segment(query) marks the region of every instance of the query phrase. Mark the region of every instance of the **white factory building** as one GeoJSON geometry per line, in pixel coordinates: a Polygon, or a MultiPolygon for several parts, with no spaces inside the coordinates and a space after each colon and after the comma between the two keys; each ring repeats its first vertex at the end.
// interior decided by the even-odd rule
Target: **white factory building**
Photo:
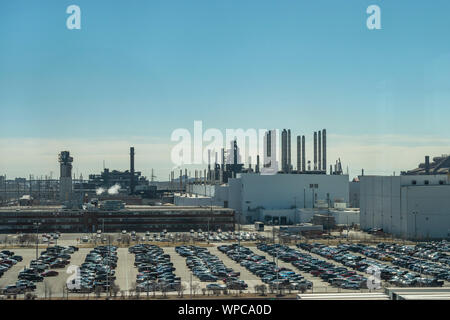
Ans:
{"type": "Polygon", "coordinates": [[[174,199],[175,205],[221,205],[234,209],[241,222],[246,223],[252,223],[256,221],[264,221],[266,216],[279,217],[280,224],[293,223],[299,223],[303,221],[300,214],[301,209],[310,208],[316,208],[321,204],[325,203],[327,207],[334,208],[337,203],[344,206],[349,202],[349,182],[348,175],[302,174],[286,174],[264,175],[249,173],[241,173],[235,178],[229,179],[228,184],[219,185],[197,184],[188,186],[187,195],[176,195],[174,199]]]}
{"type": "Polygon", "coordinates": [[[381,228],[385,231],[401,238],[422,240],[446,238],[450,238],[450,177],[446,175],[403,175],[399,176],[360,176],[360,220],[362,229],[381,228]]]}

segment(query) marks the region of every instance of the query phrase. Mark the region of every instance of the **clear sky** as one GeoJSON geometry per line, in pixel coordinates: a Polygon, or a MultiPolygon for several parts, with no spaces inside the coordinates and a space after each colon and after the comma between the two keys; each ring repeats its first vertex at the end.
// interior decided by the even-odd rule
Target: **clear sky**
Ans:
{"type": "Polygon", "coordinates": [[[313,130],[328,128],[330,149],[329,162],[340,156],[356,175],[363,166],[367,172],[380,173],[411,169],[428,153],[432,156],[450,152],[450,40],[450,2],[446,0],[421,1],[391,0],[316,0],[312,1],[290,0],[141,0],[125,1],[43,0],[39,1],[1,0],[0,6],[0,173],[11,176],[57,172],[56,154],[64,148],[75,152],[75,167],[86,174],[100,171],[104,159],[110,167],[121,169],[128,167],[128,147],[135,144],[142,171],[147,174],[154,167],[160,179],[166,178],[171,167],[169,156],[171,146],[170,135],[175,128],[193,129],[193,120],[202,120],[205,128],[291,128],[294,134],[312,135],[313,130]],[[368,30],[366,8],[372,4],[380,5],[382,30],[368,30]],[[81,30],[68,30],[66,9],[71,3],[81,7],[81,30]]]}

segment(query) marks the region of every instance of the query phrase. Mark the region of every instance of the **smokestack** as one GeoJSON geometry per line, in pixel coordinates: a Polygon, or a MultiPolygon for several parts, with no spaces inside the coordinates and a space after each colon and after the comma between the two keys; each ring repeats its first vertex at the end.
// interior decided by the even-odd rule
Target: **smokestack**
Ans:
{"type": "Polygon", "coordinates": [[[221,149],[222,155],[222,162],[220,176],[220,183],[222,184],[224,181],[225,163],[225,152],[224,148],[221,149]]]}
{"type": "Polygon", "coordinates": [[[238,162],[237,157],[238,156],[237,151],[237,141],[235,138],[233,146],[233,164],[236,165],[237,165],[238,162]]]}
{"type": "Polygon", "coordinates": [[[425,170],[426,174],[429,174],[430,170],[430,160],[429,162],[430,157],[429,156],[425,156],[425,170]]]}
{"type": "Polygon", "coordinates": [[[318,134],[318,170],[321,171],[322,169],[322,151],[321,132],[319,129],[318,134]]]}
{"type": "Polygon", "coordinates": [[[288,129],[287,134],[287,172],[289,172],[290,173],[292,165],[291,158],[291,131],[292,130],[288,129]]]}
{"type": "Polygon", "coordinates": [[[287,130],[283,128],[282,135],[281,156],[282,165],[282,169],[283,173],[287,173],[288,160],[287,158],[288,154],[287,149],[288,144],[287,139],[287,130]]]}
{"type": "Polygon", "coordinates": [[[179,183],[180,181],[180,196],[182,193],[182,170],[180,170],[179,183]]]}
{"type": "Polygon", "coordinates": [[[326,160],[326,151],[327,153],[326,146],[326,129],[323,129],[322,132],[322,149],[323,147],[322,156],[322,161],[323,169],[325,172],[327,167],[326,160]]]}
{"type": "Polygon", "coordinates": [[[258,154],[257,156],[257,161],[256,165],[255,172],[258,173],[260,172],[260,159],[258,154]]]}
{"type": "Polygon", "coordinates": [[[297,136],[297,172],[300,172],[301,170],[301,136],[297,136]]]}
{"type": "Polygon", "coordinates": [[[302,172],[305,172],[306,170],[306,162],[305,145],[305,137],[303,134],[302,139],[302,172]]]}
{"type": "Polygon", "coordinates": [[[135,155],[134,151],[134,147],[130,147],[130,193],[133,194],[134,194],[135,188],[135,176],[134,159],[134,155],[135,155]]]}
{"type": "Polygon", "coordinates": [[[313,166],[314,170],[317,170],[317,132],[314,132],[314,159],[313,166]]]}
{"type": "Polygon", "coordinates": [[[213,180],[211,178],[211,151],[212,150],[208,149],[208,179],[209,181],[213,180]]]}

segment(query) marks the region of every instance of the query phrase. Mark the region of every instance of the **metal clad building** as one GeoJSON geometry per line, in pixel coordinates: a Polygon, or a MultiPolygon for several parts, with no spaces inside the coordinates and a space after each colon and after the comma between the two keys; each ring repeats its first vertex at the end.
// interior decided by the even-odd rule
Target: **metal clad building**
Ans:
{"type": "Polygon", "coordinates": [[[447,175],[409,175],[405,176],[360,176],[360,217],[362,229],[381,228],[385,231],[399,237],[410,239],[437,239],[450,237],[450,187],[447,175]]]}
{"type": "Polygon", "coordinates": [[[259,175],[242,173],[235,179],[231,179],[229,186],[229,207],[235,209],[237,213],[242,213],[243,219],[248,223],[252,223],[259,218],[258,209],[289,209],[294,207],[301,208],[309,208],[314,207],[317,200],[329,200],[332,208],[336,200],[342,202],[348,203],[349,199],[349,182],[348,175],[301,174],[291,174],[259,175]]]}

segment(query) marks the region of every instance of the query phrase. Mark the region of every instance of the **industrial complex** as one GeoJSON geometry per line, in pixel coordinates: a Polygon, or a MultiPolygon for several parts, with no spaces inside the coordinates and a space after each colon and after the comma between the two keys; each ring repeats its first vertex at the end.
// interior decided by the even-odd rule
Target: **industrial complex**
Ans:
{"type": "Polygon", "coordinates": [[[450,156],[428,157],[415,169],[403,171],[399,176],[383,176],[361,175],[352,179],[343,172],[340,158],[327,168],[327,133],[325,129],[313,132],[312,157],[307,154],[305,135],[296,135],[296,153],[292,158],[291,129],[283,129],[278,141],[277,130],[268,130],[264,136],[262,164],[259,153],[253,166],[250,158],[248,164],[244,165],[237,141],[231,141],[229,150],[222,149],[220,158],[215,152],[215,161],[211,164],[211,151],[208,149],[208,166],[203,170],[195,170],[193,174],[187,168],[181,169],[177,178],[172,170],[168,181],[154,181],[153,169],[150,181],[135,169],[135,148],[130,146],[129,155],[130,163],[129,170],[121,171],[104,168],[100,174],[89,174],[88,179],[78,178],[72,173],[73,158],[69,151],[61,151],[58,157],[60,172],[59,179],[36,177],[8,179],[0,175],[0,232],[24,232],[33,220],[44,216],[43,222],[49,230],[58,230],[72,232],[85,232],[97,229],[100,220],[109,230],[132,229],[171,230],[178,231],[202,228],[206,221],[211,219],[211,229],[232,230],[235,223],[246,224],[260,222],[270,225],[291,225],[311,224],[321,225],[323,231],[333,226],[356,226],[363,230],[380,230],[398,238],[411,240],[444,239],[450,237],[450,170],[450,156]],[[277,145],[280,145],[281,162],[277,160],[277,145]]]}
{"type": "Polygon", "coordinates": [[[352,179],[343,172],[340,158],[327,166],[327,133],[325,129],[312,133],[312,155],[307,154],[306,135],[297,135],[295,154],[291,145],[291,129],[283,129],[278,141],[277,130],[269,130],[264,134],[263,154],[256,157],[256,164],[244,163],[237,140],[231,141],[228,150],[222,149],[220,160],[216,152],[212,163],[209,149],[207,168],[192,172],[185,168],[170,172],[169,181],[155,181],[153,170],[149,180],[135,169],[135,148],[129,148],[129,170],[121,171],[104,167],[102,172],[89,174],[88,179],[73,175],[73,163],[77,161],[68,150],[60,151],[57,159],[60,167],[59,180],[51,176],[8,179],[0,175],[0,239],[9,250],[0,252],[0,299],[7,299],[13,294],[22,294],[47,299],[48,283],[57,283],[57,297],[63,297],[71,294],[78,298],[90,293],[110,295],[121,290],[124,297],[137,298],[140,292],[159,292],[163,296],[188,289],[191,293],[199,288],[220,295],[219,291],[238,290],[248,297],[252,296],[251,290],[302,300],[354,300],[447,299],[450,285],[450,261],[448,241],[450,234],[450,156],[428,157],[415,169],[401,172],[399,176],[378,176],[362,174],[352,179]],[[67,283],[67,275],[50,269],[64,268],[72,254],[74,261],[86,269],[81,276],[82,285],[74,288],[67,283]],[[54,280],[40,283],[48,274],[56,276],[54,280]],[[100,273],[88,270],[93,262],[100,273]],[[371,280],[372,275],[379,278],[379,286],[371,280]],[[277,150],[282,157],[278,162],[277,150]]]}

